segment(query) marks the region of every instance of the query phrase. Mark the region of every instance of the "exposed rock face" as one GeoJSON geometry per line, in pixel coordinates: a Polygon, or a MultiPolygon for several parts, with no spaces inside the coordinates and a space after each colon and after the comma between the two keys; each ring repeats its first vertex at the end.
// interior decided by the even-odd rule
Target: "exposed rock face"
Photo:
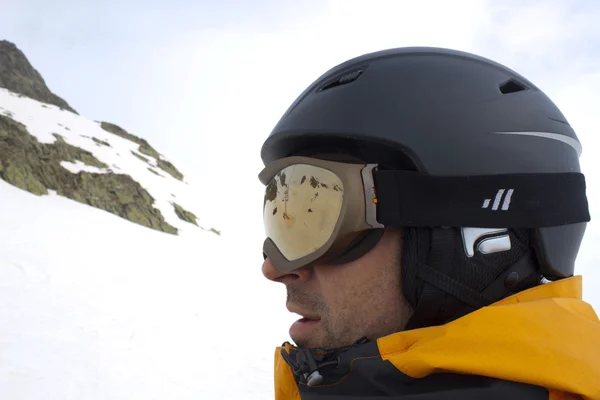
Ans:
{"type": "Polygon", "coordinates": [[[172,203],[174,207],[175,211],[175,212],[180,219],[193,224],[197,226],[197,217],[192,213],[186,210],[178,204],[176,203],[172,203]]]}
{"type": "Polygon", "coordinates": [[[154,208],[154,200],[150,194],[128,175],[112,173],[108,166],[95,158],[93,154],[65,142],[60,135],[55,134],[56,142],[51,144],[40,143],[23,125],[6,116],[0,115],[0,177],[13,185],[37,195],[47,195],[49,190],[55,190],[57,194],[71,199],[112,213],[136,223],[154,229],[173,234],[178,233],[176,228],[166,223],[160,211],[154,208]],[[72,173],[60,164],[65,161],[75,163],[79,161],[83,164],[105,170],[98,173],[86,172],[72,173]]]}
{"type": "Polygon", "coordinates": [[[0,86],[14,92],[45,103],[52,104],[75,113],[77,113],[67,102],[50,91],[41,75],[29,62],[25,55],[12,43],[4,40],[0,40],[0,86]]]}
{"type": "MultiPolygon", "coordinates": [[[[147,141],[136,136],[126,131],[117,125],[106,122],[101,122],[101,127],[107,131],[121,137],[129,140],[139,145],[139,152],[155,159],[158,167],[180,181],[182,181],[184,176],[172,163],[162,159],[160,155],[147,141]]],[[[141,160],[149,163],[150,160],[136,153],[132,153],[141,160]]]]}

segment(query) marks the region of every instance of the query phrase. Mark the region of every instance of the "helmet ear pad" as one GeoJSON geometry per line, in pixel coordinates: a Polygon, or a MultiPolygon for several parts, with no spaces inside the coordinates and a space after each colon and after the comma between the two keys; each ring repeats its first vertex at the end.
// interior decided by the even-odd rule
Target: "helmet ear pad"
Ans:
{"type": "Polygon", "coordinates": [[[477,244],[489,239],[491,235],[484,235],[474,242],[475,251],[472,255],[467,252],[462,227],[418,227],[406,229],[401,263],[402,293],[415,312],[406,328],[411,329],[444,324],[463,316],[481,307],[461,297],[461,293],[456,294],[456,288],[463,287],[481,296],[487,303],[493,303],[513,294],[539,285],[542,277],[538,260],[533,254],[531,243],[531,230],[524,228],[515,229],[510,228],[501,234],[509,239],[510,247],[486,252],[480,250],[477,244]],[[446,279],[432,280],[431,276],[425,273],[427,269],[435,269],[439,277],[443,275],[446,279]],[[516,281],[511,283],[508,276],[516,277],[516,281]]]}
{"type": "Polygon", "coordinates": [[[348,263],[359,259],[373,249],[379,242],[383,236],[385,229],[371,229],[359,233],[342,251],[328,256],[321,261],[331,265],[336,265],[348,263]]]}

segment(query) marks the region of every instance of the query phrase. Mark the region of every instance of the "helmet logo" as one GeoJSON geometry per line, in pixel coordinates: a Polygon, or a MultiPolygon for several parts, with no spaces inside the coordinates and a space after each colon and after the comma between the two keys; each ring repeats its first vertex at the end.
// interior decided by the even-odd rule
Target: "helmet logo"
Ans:
{"type": "MultiPolygon", "coordinates": [[[[501,201],[502,205],[501,209],[504,211],[510,210],[509,209],[514,189],[508,189],[508,192],[504,189],[499,189],[495,197],[494,202],[492,206],[492,211],[497,211],[500,206],[501,201]],[[505,200],[502,202],[503,198],[505,200]]],[[[484,209],[488,209],[492,200],[489,198],[484,200],[482,207],[484,209]]]]}

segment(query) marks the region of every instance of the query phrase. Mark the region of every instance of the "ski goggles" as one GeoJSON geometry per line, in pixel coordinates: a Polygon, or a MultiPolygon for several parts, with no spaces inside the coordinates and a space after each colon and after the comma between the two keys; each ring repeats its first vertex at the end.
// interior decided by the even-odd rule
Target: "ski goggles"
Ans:
{"type": "Polygon", "coordinates": [[[341,162],[294,156],[277,160],[266,166],[258,176],[265,187],[263,210],[263,220],[266,236],[263,246],[263,253],[280,272],[290,272],[313,263],[335,263],[348,262],[363,255],[377,243],[385,228],[428,227],[531,228],[551,227],[590,221],[585,190],[585,179],[582,173],[529,173],[471,176],[432,176],[416,171],[380,169],[377,164],[341,162]]]}
{"type": "Polygon", "coordinates": [[[372,174],[375,164],[360,164],[330,161],[298,156],[277,160],[265,168],[259,175],[259,179],[266,187],[263,208],[263,220],[266,236],[263,248],[264,255],[268,257],[276,268],[283,272],[289,272],[333,255],[339,255],[356,243],[365,231],[384,227],[375,220],[376,199],[372,174]]]}

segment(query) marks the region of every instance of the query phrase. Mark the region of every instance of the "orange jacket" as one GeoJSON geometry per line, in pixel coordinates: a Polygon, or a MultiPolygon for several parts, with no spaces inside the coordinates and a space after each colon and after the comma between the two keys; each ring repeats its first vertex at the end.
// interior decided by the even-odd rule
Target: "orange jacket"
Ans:
{"type": "MultiPolygon", "coordinates": [[[[280,354],[282,347],[277,348],[275,363],[275,400],[319,399],[320,393],[337,395],[336,399],[344,399],[343,390],[356,390],[359,386],[364,398],[369,398],[368,386],[373,385],[373,399],[376,393],[401,398],[407,385],[401,384],[392,389],[379,383],[385,381],[385,374],[394,374],[409,379],[412,386],[427,377],[436,378],[448,373],[457,378],[488,377],[488,388],[508,380],[507,385],[519,382],[541,389],[550,400],[571,399],[600,400],[600,322],[593,308],[582,300],[582,277],[576,276],[529,289],[483,308],[445,325],[399,332],[379,339],[373,345],[374,352],[371,356],[357,355],[349,364],[348,372],[336,381],[311,387],[297,381],[290,367],[280,354]],[[361,379],[361,364],[365,373],[377,377],[351,389],[349,385],[361,379]],[[373,370],[381,367],[381,372],[373,375],[373,370]]],[[[441,398],[433,393],[416,398],[430,399],[441,398]]],[[[290,354],[296,349],[287,343],[284,350],[290,354]]]]}

